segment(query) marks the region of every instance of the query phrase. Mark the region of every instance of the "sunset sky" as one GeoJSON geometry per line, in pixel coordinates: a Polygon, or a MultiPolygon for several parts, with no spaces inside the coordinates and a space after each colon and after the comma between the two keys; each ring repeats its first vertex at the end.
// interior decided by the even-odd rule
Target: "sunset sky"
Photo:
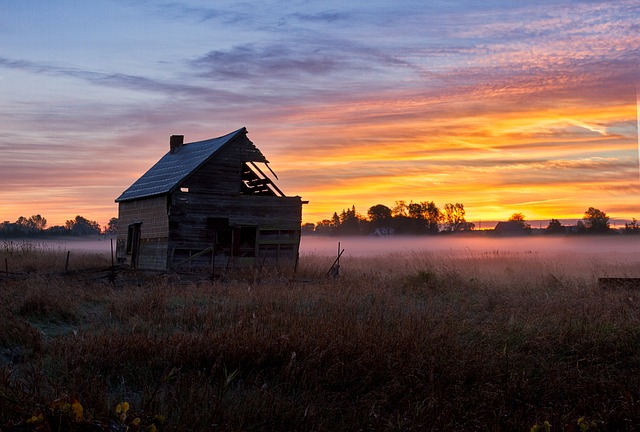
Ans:
{"type": "Polygon", "coordinates": [[[168,151],[170,134],[184,134],[186,143],[222,135],[244,126],[280,178],[277,184],[287,195],[299,195],[310,203],[304,206],[303,221],[316,222],[353,205],[363,214],[376,203],[393,207],[395,200],[433,201],[442,209],[446,203],[463,202],[470,222],[505,220],[516,211],[524,214],[527,220],[577,219],[592,205],[616,219],[640,218],[640,188],[637,109],[640,49],[640,3],[636,0],[606,1],[333,1],[271,1],[249,2],[180,0],[172,1],[78,0],[50,1],[0,1],[0,222],[40,213],[54,226],[79,214],[103,225],[118,212],[114,199],[168,151]]]}

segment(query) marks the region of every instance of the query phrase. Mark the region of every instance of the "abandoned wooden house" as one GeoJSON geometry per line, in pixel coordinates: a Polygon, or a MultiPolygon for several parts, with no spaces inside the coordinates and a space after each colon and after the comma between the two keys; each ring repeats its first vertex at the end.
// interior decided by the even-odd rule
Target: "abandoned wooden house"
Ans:
{"type": "Polygon", "coordinates": [[[298,196],[288,198],[265,173],[265,167],[277,178],[268,165],[268,160],[248,138],[246,127],[220,137],[192,143],[183,143],[183,135],[171,136],[169,151],[152,167],[116,199],[119,206],[119,229],[116,253],[118,264],[144,270],[193,272],[235,268],[285,266],[294,266],[297,261],[299,248],[302,206],[305,202],[298,196]]]}

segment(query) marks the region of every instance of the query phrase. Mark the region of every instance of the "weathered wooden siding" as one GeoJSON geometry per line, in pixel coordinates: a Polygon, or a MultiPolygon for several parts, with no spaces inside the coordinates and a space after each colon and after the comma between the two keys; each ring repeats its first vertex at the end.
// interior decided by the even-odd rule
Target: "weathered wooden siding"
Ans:
{"type": "Polygon", "coordinates": [[[167,195],[123,202],[119,202],[119,223],[121,228],[118,233],[116,254],[120,264],[131,265],[131,254],[128,254],[126,249],[128,232],[127,227],[135,223],[140,223],[140,242],[137,268],[152,270],[166,270],[169,228],[169,219],[167,213],[167,195]]]}
{"type": "Polygon", "coordinates": [[[252,161],[257,162],[267,162],[264,157],[248,138],[244,135],[237,138],[223,148],[209,161],[182,182],[180,186],[188,188],[191,193],[218,195],[235,195],[240,194],[241,188],[241,176],[242,162],[252,161]]]}
{"type": "Polygon", "coordinates": [[[218,267],[247,264],[271,265],[275,261],[280,262],[288,260],[290,265],[297,258],[300,235],[301,215],[302,203],[300,197],[284,197],[247,195],[225,196],[205,196],[193,193],[173,192],[170,204],[170,242],[169,246],[170,266],[182,261],[191,254],[210,248],[216,248],[216,232],[228,231],[232,233],[235,242],[248,243],[243,245],[234,244],[234,252],[218,250],[203,256],[197,260],[202,265],[211,265],[211,259],[215,260],[214,265],[218,267]],[[217,221],[218,226],[212,225],[212,221],[217,221]],[[252,245],[250,240],[251,236],[255,237],[252,245]],[[233,255],[231,262],[229,255],[233,255]],[[245,239],[239,240],[242,235],[245,239]]]}
{"type": "MultiPolygon", "coordinates": [[[[206,218],[229,218],[229,225],[244,226],[259,226],[263,229],[290,229],[299,230],[301,225],[302,205],[300,197],[286,197],[243,195],[214,197],[182,192],[174,192],[171,197],[169,211],[171,224],[177,223],[189,226],[189,230],[183,233],[186,238],[196,240],[206,233],[206,218]]],[[[180,233],[171,229],[171,238],[180,233]]]]}
{"type": "Polygon", "coordinates": [[[167,270],[167,238],[158,238],[156,239],[142,239],[140,245],[140,254],[137,267],[139,269],[148,270],[163,271],[167,270]]]}

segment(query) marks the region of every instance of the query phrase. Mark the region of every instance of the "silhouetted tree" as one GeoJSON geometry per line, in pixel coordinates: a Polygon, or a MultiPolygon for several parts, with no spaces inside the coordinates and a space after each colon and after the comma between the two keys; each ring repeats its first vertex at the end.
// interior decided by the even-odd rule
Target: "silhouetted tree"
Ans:
{"type": "Polygon", "coordinates": [[[392,210],[388,207],[382,204],[378,204],[369,208],[367,214],[373,226],[378,227],[384,226],[390,223],[392,216],[392,210]]]}
{"type": "Polygon", "coordinates": [[[47,228],[45,232],[48,235],[69,235],[70,231],[64,226],[63,226],[58,225],[47,228]]]}
{"type": "MultiPolygon", "coordinates": [[[[65,226],[54,226],[47,228],[47,220],[39,214],[27,218],[21,215],[14,223],[7,221],[0,223],[0,236],[5,237],[28,237],[42,235],[67,235],[71,234],[76,235],[93,235],[101,233],[100,225],[97,222],[88,220],[82,216],[78,216],[74,219],[66,221],[65,226]]],[[[110,227],[114,224],[117,218],[113,218],[110,222],[110,227]]]]}
{"type": "Polygon", "coordinates": [[[95,221],[90,221],[83,217],[78,215],[74,220],[67,220],[65,224],[65,228],[70,231],[71,234],[80,236],[100,234],[100,225],[95,221]]]}
{"type": "Polygon", "coordinates": [[[426,226],[427,232],[432,233],[439,233],[439,225],[443,218],[443,216],[440,210],[433,201],[428,202],[420,202],[422,214],[426,222],[426,226]]]}
{"type": "Polygon", "coordinates": [[[439,232],[439,224],[442,219],[442,214],[433,201],[416,203],[411,202],[407,205],[405,201],[397,201],[396,205],[392,211],[393,217],[393,225],[396,231],[400,233],[411,233],[415,234],[434,233],[439,232]]]}
{"type": "Polygon", "coordinates": [[[29,218],[28,223],[29,226],[36,230],[40,232],[44,230],[47,224],[47,220],[39,214],[35,215],[33,215],[29,218]]]}
{"type": "Polygon", "coordinates": [[[553,234],[557,234],[564,233],[565,231],[564,227],[558,219],[551,219],[546,229],[547,233],[553,234]]]}
{"type": "Polygon", "coordinates": [[[520,223],[520,225],[524,225],[525,217],[522,213],[514,213],[507,219],[510,221],[515,221],[520,223]]]}
{"type": "Polygon", "coordinates": [[[331,219],[331,225],[332,233],[338,233],[341,225],[341,221],[339,216],[338,216],[337,212],[334,212],[331,219]]]}
{"type": "Polygon", "coordinates": [[[445,205],[445,209],[444,220],[446,224],[446,231],[456,232],[470,229],[466,221],[465,214],[465,210],[463,204],[459,203],[449,203],[445,205]]]}
{"type": "Polygon", "coordinates": [[[511,221],[515,221],[518,222],[523,229],[525,229],[530,230],[531,228],[530,224],[526,223],[525,218],[525,216],[521,213],[515,213],[507,220],[511,221]]]}
{"type": "Polygon", "coordinates": [[[583,219],[585,228],[588,233],[607,233],[610,231],[609,224],[609,218],[606,213],[594,207],[590,207],[585,211],[583,219]]]}
{"type": "Polygon", "coordinates": [[[640,234],[640,225],[637,220],[634,217],[631,222],[627,223],[625,223],[625,227],[623,232],[626,234],[640,234]]]}
{"type": "Polygon", "coordinates": [[[407,206],[405,200],[395,201],[395,205],[392,211],[392,215],[394,218],[401,217],[407,217],[408,215],[407,206]]]}
{"type": "Polygon", "coordinates": [[[46,219],[39,215],[34,215],[28,218],[21,216],[13,223],[6,221],[0,224],[0,233],[7,237],[27,237],[41,234],[46,226],[46,219]]]}
{"type": "Polygon", "coordinates": [[[3,237],[17,237],[26,236],[25,227],[17,223],[12,223],[9,221],[4,221],[0,226],[0,232],[3,237]]]}
{"type": "Polygon", "coordinates": [[[113,234],[117,234],[118,230],[118,218],[114,217],[112,217],[109,221],[107,225],[104,230],[104,234],[113,235],[113,234]]]}
{"type": "Polygon", "coordinates": [[[323,220],[316,223],[314,232],[319,235],[328,235],[332,233],[333,227],[332,221],[328,219],[323,220]]]}
{"type": "Polygon", "coordinates": [[[305,235],[312,234],[315,232],[315,224],[311,223],[303,223],[301,227],[301,234],[307,234],[305,235]]]}
{"type": "Polygon", "coordinates": [[[361,234],[360,223],[363,218],[356,212],[355,206],[351,206],[353,207],[350,209],[343,210],[340,216],[340,233],[345,234],[354,235],[361,234]]]}
{"type": "Polygon", "coordinates": [[[410,202],[406,207],[407,216],[405,220],[406,227],[410,233],[419,234],[426,232],[427,222],[423,213],[423,209],[421,203],[416,203],[410,202]]]}

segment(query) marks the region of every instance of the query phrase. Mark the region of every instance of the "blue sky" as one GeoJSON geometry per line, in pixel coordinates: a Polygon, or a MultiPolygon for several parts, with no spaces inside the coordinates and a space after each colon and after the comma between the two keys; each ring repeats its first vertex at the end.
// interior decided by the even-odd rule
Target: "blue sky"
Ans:
{"type": "Polygon", "coordinates": [[[245,125],[280,177],[279,185],[286,193],[310,200],[303,219],[314,222],[354,204],[361,213],[379,202],[392,207],[395,200],[464,203],[469,220],[504,219],[519,211],[530,219],[579,218],[588,206],[595,206],[618,218],[640,217],[636,108],[640,46],[640,6],[636,1],[586,2],[409,2],[238,2],[73,1],[39,2],[26,0],[0,3],[0,182],[0,220],[12,220],[39,212],[55,225],[80,214],[103,224],[118,211],[113,200],[166,152],[170,134],[184,134],[187,142],[223,135],[245,125]]]}

